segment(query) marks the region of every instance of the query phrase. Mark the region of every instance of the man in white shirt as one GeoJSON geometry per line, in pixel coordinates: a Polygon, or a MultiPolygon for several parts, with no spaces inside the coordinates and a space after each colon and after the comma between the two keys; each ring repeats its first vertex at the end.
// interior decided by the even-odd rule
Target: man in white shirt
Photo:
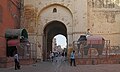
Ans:
{"type": "Polygon", "coordinates": [[[15,68],[15,70],[20,69],[19,60],[18,54],[16,49],[14,56],[15,68]]]}

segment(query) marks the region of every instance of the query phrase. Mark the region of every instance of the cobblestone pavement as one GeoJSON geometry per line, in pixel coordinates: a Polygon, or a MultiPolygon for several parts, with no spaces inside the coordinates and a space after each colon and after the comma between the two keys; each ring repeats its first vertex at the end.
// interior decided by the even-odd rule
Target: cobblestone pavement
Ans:
{"type": "Polygon", "coordinates": [[[91,65],[77,65],[76,67],[72,66],[69,65],[69,63],[64,61],[60,60],[60,58],[57,58],[57,61],[51,62],[42,62],[31,65],[28,65],[22,66],[20,70],[14,70],[14,67],[8,68],[0,68],[0,72],[120,72],[120,64],[105,64],[91,65]]]}

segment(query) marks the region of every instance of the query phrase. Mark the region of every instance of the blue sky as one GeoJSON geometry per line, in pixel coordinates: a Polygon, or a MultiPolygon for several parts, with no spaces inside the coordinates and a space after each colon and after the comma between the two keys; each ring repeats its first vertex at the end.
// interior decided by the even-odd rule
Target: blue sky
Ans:
{"type": "Polygon", "coordinates": [[[67,45],[66,41],[66,37],[62,35],[58,34],[60,35],[57,35],[53,38],[56,38],[57,45],[61,45],[62,48],[66,48],[66,43],[67,45]]]}

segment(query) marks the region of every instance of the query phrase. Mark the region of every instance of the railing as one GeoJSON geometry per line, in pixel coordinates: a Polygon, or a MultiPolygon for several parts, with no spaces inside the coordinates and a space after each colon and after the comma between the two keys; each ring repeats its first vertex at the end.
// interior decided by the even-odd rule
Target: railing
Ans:
{"type": "Polygon", "coordinates": [[[18,48],[18,51],[20,59],[36,59],[37,57],[37,53],[36,44],[32,43],[27,44],[23,43],[20,43],[20,48],[18,48]]]}
{"type": "MultiPolygon", "coordinates": [[[[110,46],[110,40],[106,40],[102,43],[104,43],[104,45],[102,49],[102,54],[99,54],[99,49],[101,49],[101,45],[100,47],[99,44],[94,44],[91,42],[88,46],[87,41],[81,42],[81,45],[80,42],[74,41],[73,44],[73,48],[75,51],[76,59],[76,63],[79,64],[94,64],[92,65],[97,64],[120,64],[120,45],[116,46],[110,46]],[[88,55],[85,55],[84,52],[85,48],[88,48],[88,55]]],[[[95,42],[97,42],[96,40],[95,42]]]]}
{"type": "Polygon", "coordinates": [[[95,58],[104,57],[108,58],[108,56],[110,53],[109,49],[110,51],[110,40],[106,40],[103,42],[101,42],[97,40],[97,41],[90,42],[84,41],[79,41],[81,42],[74,41],[73,44],[73,49],[75,50],[76,54],[77,57],[80,58],[95,58]],[[99,53],[101,50],[102,52],[102,53],[100,56],[99,53]],[[86,54],[85,56],[85,52],[88,52],[87,56],[86,54]],[[94,42],[95,42],[95,43],[94,44],[94,42]]]}

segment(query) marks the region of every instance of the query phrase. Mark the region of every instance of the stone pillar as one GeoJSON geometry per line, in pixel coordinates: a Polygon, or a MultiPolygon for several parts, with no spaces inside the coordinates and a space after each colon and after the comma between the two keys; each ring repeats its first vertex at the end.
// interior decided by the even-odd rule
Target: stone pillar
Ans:
{"type": "Polygon", "coordinates": [[[47,35],[43,35],[43,60],[46,60],[47,58],[47,35]]]}
{"type": "Polygon", "coordinates": [[[38,35],[36,39],[37,43],[37,59],[42,61],[43,59],[42,52],[43,54],[42,50],[43,52],[43,44],[42,46],[43,40],[42,42],[43,36],[42,35],[38,35]]]}
{"type": "Polygon", "coordinates": [[[72,33],[70,34],[68,34],[68,48],[72,48],[73,41],[73,37],[72,33]]]}

